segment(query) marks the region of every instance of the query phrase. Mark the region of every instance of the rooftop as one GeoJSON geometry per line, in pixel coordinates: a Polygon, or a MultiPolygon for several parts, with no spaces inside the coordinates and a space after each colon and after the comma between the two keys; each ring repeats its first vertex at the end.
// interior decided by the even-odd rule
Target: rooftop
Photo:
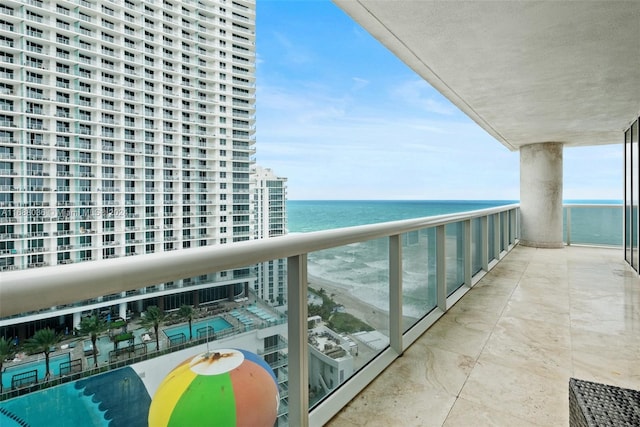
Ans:
{"type": "Polygon", "coordinates": [[[640,278],[625,262],[622,250],[569,246],[562,249],[538,249],[519,246],[512,251],[448,312],[336,416],[327,425],[331,427],[404,425],[409,426],[509,425],[530,426],[569,425],[568,382],[573,377],[640,390],[640,278]]]}
{"type": "Polygon", "coordinates": [[[337,360],[351,357],[349,352],[351,344],[356,345],[345,337],[342,337],[324,325],[321,325],[309,330],[309,338],[308,342],[319,352],[332,359],[337,360]]]}

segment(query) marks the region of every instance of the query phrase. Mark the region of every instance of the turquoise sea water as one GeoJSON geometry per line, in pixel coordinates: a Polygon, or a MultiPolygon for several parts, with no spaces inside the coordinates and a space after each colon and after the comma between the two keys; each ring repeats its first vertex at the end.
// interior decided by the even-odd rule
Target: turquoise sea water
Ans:
{"type": "MultiPolygon", "coordinates": [[[[512,204],[518,201],[487,200],[483,201],[291,201],[287,202],[288,228],[290,233],[309,232],[353,226],[475,210],[512,204]]],[[[388,310],[388,248],[386,239],[378,239],[373,241],[357,243],[308,254],[308,271],[311,283],[324,281],[349,291],[352,295],[382,310],[388,310]]],[[[428,253],[434,238],[430,229],[406,237],[420,243],[416,245],[406,244],[404,259],[405,267],[403,283],[406,314],[417,318],[435,304],[433,276],[435,266],[433,257],[428,253]]],[[[622,245],[622,210],[620,201],[600,200],[567,200],[564,204],[619,205],[614,207],[571,208],[571,244],[622,245]]],[[[449,257],[447,276],[453,278],[459,275],[459,260],[456,255],[456,251],[453,247],[449,257]]],[[[567,209],[563,219],[567,224],[567,209]]],[[[565,242],[567,230],[565,225],[565,242]]]]}
{"type": "Polygon", "coordinates": [[[477,201],[437,201],[433,200],[423,201],[359,201],[325,201],[296,201],[287,201],[288,227],[290,232],[306,232],[368,224],[415,218],[482,209],[515,203],[517,201],[499,201],[495,200],[477,201]]]}
{"type": "MultiPolygon", "coordinates": [[[[348,201],[344,200],[336,201],[325,200],[317,201],[296,200],[287,202],[288,224],[289,233],[306,232],[391,221],[475,210],[517,203],[513,200],[460,200],[390,201],[360,200],[348,201]]],[[[620,200],[566,200],[564,204],[622,204],[620,200]]],[[[594,210],[589,213],[594,215],[592,221],[598,224],[604,220],[594,210]]]]}

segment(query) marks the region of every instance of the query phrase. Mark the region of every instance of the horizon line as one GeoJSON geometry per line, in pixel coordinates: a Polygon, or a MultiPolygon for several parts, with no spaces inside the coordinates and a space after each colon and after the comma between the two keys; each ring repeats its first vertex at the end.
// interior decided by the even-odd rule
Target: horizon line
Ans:
{"type": "MultiPolygon", "coordinates": [[[[315,202],[320,201],[333,202],[340,201],[349,202],[356,201],[363,202],[367,201],[376,202],[386,201],[391,202],[406,202],[410,201],[421,202],[429,201],[440,202],[504,202],[519,203],[521,200],[511,199],[387,199],[381,198],[383,199],[287,199],[287,201],[313,201],[315,202]]],[[[624,200],[619,199],[593,198],[595,199],[579,198],[574,198],[570,199],[563,199],[563,203],[577,201],[601,201],[614,202],[622,204],[624,200]]]]}

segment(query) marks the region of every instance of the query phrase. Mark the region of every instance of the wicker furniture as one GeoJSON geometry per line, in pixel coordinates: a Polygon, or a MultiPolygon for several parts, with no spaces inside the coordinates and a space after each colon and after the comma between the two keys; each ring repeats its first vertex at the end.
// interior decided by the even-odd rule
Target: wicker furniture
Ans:
{"type": "Polygon", "coordinates": [[[598,383],[571,378],[569,382],[569,414],[571,427],[617,426],[640,426],[640,391],[627,389],[598,383]]]}

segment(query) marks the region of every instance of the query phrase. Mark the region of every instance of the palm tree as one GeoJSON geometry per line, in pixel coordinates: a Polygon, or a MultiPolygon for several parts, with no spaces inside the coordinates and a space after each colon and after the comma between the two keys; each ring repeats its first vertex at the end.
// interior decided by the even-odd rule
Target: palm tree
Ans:
{"type": "Polygon", "coordinates": [[[30,353],[35,353],[42,352],[45,356],[45,375],[44,379],[47,380],[50,376],[49,356],[52,350],[63,338],[62,334],[58,334],[53,330],[49,328],[47,328],[36,331],[32,338],[27,339],[25,343],[25,349],[30,353]]]}
{"type": "Polygon", "coordinates": [[[3,364],[5,359],[9,359],[13,356],[15,352],[11,341],[3,337],[0,337],[0,394],[3,391],[2,380],[3,364]]]}
{"type": "Polygon", "coordinates": [[[80,335],[89,335],[91,340],[93,353],[94,363],[94,367],[98,367],[97,354],[97,348],[96,343],[98,335],[107,330],[108,326],[106,321],[101,319],[96,315],[91,316],[83,318],[78,326],[77,330],[80,335]]]}
{"type": "Polygon", "coordinates": [[[194,310],[192,306],[188,305],[185,304],[180,307],[178,313],[177,313],[179,318],[183,320],[187,320],[189,325],[189,340],[192,340],[192,322],[194,314],[194,310]]]}
{"type": "Polygon", "coordinates": [[[149,306],[145,312],[144,311],[144,316],[141,320],[141,325],[145,328],[149,329],[149,328],[153,327],[155,335],[156,343],[156,350],[159,351],[159,327],[161,323],[165,320],[165,316],[163,312],[156,306],[149,306]]]}

